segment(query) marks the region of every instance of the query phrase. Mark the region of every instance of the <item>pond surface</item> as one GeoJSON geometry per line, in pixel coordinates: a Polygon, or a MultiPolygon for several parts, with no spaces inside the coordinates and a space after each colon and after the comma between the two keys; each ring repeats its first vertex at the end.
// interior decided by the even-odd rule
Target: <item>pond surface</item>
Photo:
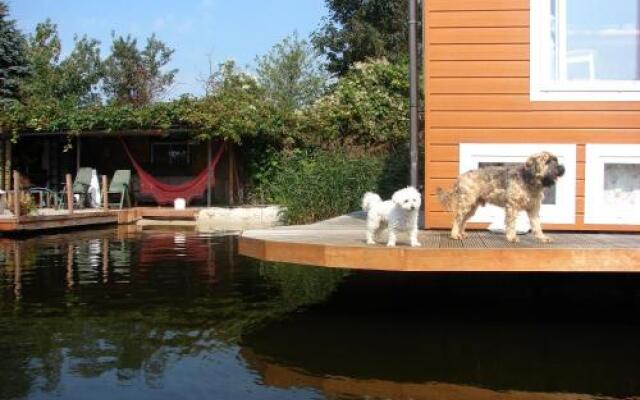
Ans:
{"type": "Polygon", "coordinates": [[[0,241],[0,399],[358,399],[492,399],[565,400],[617,398],[640,398],[640,278],[634,275],[412,274],[355,272],[259,262],[236,255],[234,238],[169,231],[136,231],[123,227],[0,241]]]}

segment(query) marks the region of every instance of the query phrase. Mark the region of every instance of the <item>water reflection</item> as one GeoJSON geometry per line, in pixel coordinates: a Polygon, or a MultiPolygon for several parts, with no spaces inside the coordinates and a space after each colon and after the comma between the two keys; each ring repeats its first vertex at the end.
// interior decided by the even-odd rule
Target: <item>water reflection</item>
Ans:
{"type": "Polygon", "coordinates": [[[182,232],[108,229],[16,240],[0,239],[0,399],[19,398],[174,398],[309,399],[325,398],[412,399],[555,399],[636,398],[640,392],[640,278],[633,275],[439,275],[366,273],[258,262],[237,255],[233,238],[182,232]]]}
{"type": "Polygon", "coordinates": [[[309,387],[317,389],[329,398],[340,397],[395,399],[567,399],[640,398],[640,320],[638,298],[640,279],[636,276],[557,276],[487,275],[473,278],[456,274],[428,276],[417,274],[400,277],[396,274],[356,274],[343,283],[339,292],[307,313],[297,313],[263,325],[244,336],[241,353],[262,376],[266,384],[282,388],[309,387]]]}
{"type": "MultiPolygon", "coordinates": [[[[4,355],[0,368],[0,398],[42,397],[111,398],[143,397],[164,398],[197,398],[201,392],[222,391],[221,397],[249,398],[280,397],[280,391],[256,384],[256,373],[247,367],[239,354],[238,339],[242,334],[269,320],[316,301],[331,293],[340,280],[331,278],[332,286],[322,285],[316,290],[305,282],[296,285],[298,270],[290,278],[285,270],[293,271],[291,267],[259,264],[236,256],[233,239],[172,232],[134,232],[106,230],[92,233],[75,233],[21,240],[0,239],[0,353],[4,355]],[[229,388],[229,372],[239,385],[229,388]],[[186,383],[191,388],[187,392],[174,390],[186,383]],[[296,295],[296,286],[305,291],[296,295]]],[[[314,282],[322,278],[324,272],[314,274],[314,282]]],[[[333,271],[331,277],[344,275],[333,271]]]]}

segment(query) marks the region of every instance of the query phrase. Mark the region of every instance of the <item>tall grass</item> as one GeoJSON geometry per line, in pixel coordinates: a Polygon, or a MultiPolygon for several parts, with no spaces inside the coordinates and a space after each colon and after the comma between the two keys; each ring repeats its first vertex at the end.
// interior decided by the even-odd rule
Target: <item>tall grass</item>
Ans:
{"type": "Polygon", "coordinates": [[[407,162],[406,151],[395,151],[385,154],[376,155],[364,154],[351,154],[341,150],[334,151],[317,150],[315,151],[302,151],[280,157],[272,166],[253,190],[253,198],[284,206],[287,210],[287,221],[291,224],[300,224],[309,223],[343,214],[360,209],[360,200],[365,191],[376,191],[386,198],[395,190],[406,185],[407,179],[407,162]]]}

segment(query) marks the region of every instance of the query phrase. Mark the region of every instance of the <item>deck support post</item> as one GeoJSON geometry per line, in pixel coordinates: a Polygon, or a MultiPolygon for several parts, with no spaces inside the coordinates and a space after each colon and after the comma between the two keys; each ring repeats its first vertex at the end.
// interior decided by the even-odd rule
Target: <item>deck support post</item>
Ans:
{"type": "Polygon", "coordinates": [[[5,178],[4,179],[5,186],[4,189],[8,192],[11,188],[11,182],[12,160],[12,142],[7,139],[5,148],[4,169],[2,172],[5,178]]]}
{"type": "Polygon", "coordinates": [[[211,139],[208,140],[207,151],[207,207],[211,207],[212,199],[212,176],[213,174],[211,162],[212,162],[212,144],[211,139]]]}
{"type": "Polygon", "coordinates": [[[65,174],[66,193],[66,197],[69,214],[73,214],[73,188],[71,174],[65,174]]]}
{"type": "Polygon", "coordinates": [[[81,140],[80,135],[78,135],[76,141],[76,171],[78,171],[80,169],[81,165],[81,140]]]}
{"type": "Polygon", "coordinates": [[[234,148],[232,144],[229,144],[228,149],[229,149],[228,154],[228,191],[229,205],[232,206],[234,205],[234,173],[235,165],[234,152],[234,148]]]}
{"type": "Polygon", "coordinates": [[[12,194],[13,196],[13,211],[16,222],[16,224],[19,223],[20,215],[20,192],[19,194],[20,186],[20,175],[18,171],[13,171],[13,184],[14,190],[12,194]]]}
{"type": "Polygon", "coordinates": [[[2,173],[0,173],[0,189],[4,190],[5,188],[6,176],[4,172],[4,168],[6,160],[5,157],[5,151],[6,143],[7,141],[3,139],[4,140],[0,140],[0,168],[2,171],[2,173]]]}
{"type": "Polygon", "coordinates": [[[102,175],[101,177],[102,181],[101,189],[102,191],[103,207],[107,212],[109,208],[108,195],[108,179],[106,175],[102,175]]]}

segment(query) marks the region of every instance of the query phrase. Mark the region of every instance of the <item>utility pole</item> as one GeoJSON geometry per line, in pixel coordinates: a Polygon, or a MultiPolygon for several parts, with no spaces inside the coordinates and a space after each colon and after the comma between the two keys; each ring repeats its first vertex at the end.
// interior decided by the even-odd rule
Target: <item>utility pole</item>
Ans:
{"type": "Polygon", "coordinates": [[[417,72],[417,7],[416,0],[409,0],[409,68],[410,90],[410,184],[414,187],[418,188],[418,95],[417,72]]]}

